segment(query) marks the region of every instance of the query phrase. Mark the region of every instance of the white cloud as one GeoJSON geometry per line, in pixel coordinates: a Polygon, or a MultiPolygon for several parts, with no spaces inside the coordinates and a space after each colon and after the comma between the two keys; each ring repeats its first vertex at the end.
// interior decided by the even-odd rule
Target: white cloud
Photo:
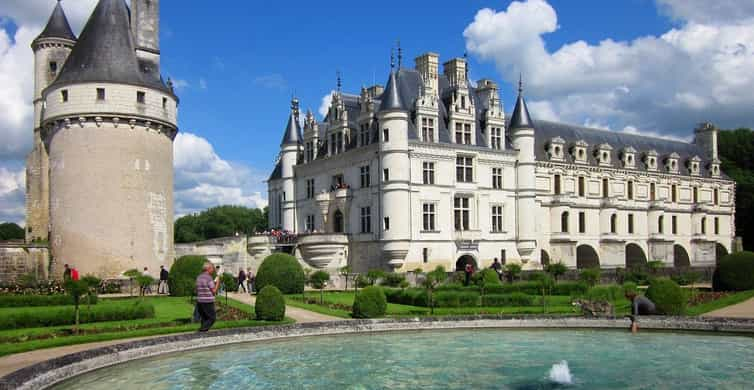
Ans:
{"type": "Polygon", "coordinates": [[[677,20],[684,21],[691,21],[701,23],[717,23],[728,24],[739,21],[745,20],[754,16],[754,1],[746,0],[656,0],[659,8],[663,13],[677,20]]]}
{"type": "Polygon", "coordinates": [[[321,118],[325,118],[329,111],[330,106],[332,101],[332,97],[333,95],[336,91],[335,90],[331,90],[328,94],[324,95],[321,101],[320,108],[319,106],[318,113],[320,114],[321,118]]]}
{"type": "Polygon", "coordinates": [[[254,79],[254,84],[263,87],[263,88],[274,89],[281,91],[286,91],[288,88],[288,83],[286,79],[281,74],[277,73],[259,76],[254,79]]]}
{"type": "Polygon", "coordinates": [[[200,211],[214,206],[228,204],[252,207],[265,207],[267,202],[264,196],[266,175],[260,173],[243,164],[229,162],[218,156],[213,147],[205,138],[189,133],[178,133],[174,143],[174,154],[175,180],[174,184],[176,217],[190,213],[200,211]]]}
{"type": "Polygon", "coordinates": [[[712,23],[698,16],[711,9],[713,2],[671,0],[661,1],[662,6],[688,21],[659,36],[644,36],[631,41],[618,41],[607,38],[597,44],[578,41],[568,43],[553,51],[547,48],[544,37],[559,28],[556,11],[544,0],[529,0],[524,2],[512,2],[505,11],[481,9],[464,31],[468,51],[482,60],[493,61],[505,80],[514,83],[522,71],[524,75],[525,93],[535,103],[532,108],[533,115],[576,123],[593,122],[618,129],[630,126],[665,135],[685,137],[698,122],[709,120],[722,127],[754,126],[754,93],[754,30],[750,27],[754,20],[754,13],[747,10],[750,6],[734,7],[742,2],[725,1],[724,9],[739,13],[734,22],[725,23],[723,18],[712,23]]]}
{"type": "Polygon", "coordinates": [[[199,81],[199,85],[200,89],[204,90],[208,89],[208,85],[207,81],[203,78],[200,78],[199,81]]]}
{"type": "Polygon", "coordinates": [[[23,168],[15,170],[8,169],[4,167],[0,167],[0,223],[5,222],[12,222],[17,223],[23,226],[25,217],[25,172],[23,168]]]}
{"type": "Polygon", "coordinates": [[[180,79],[172,79],[173,87],[177,90],[181,90],[189,87],[190,83],[186,80],[180,79]]]}

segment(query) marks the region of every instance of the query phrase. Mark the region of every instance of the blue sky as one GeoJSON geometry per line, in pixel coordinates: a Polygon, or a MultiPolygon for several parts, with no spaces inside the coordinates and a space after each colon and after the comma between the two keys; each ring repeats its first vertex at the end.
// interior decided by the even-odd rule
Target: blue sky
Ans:
{"type": "MultiPolygon", "coordinates": [[[[379,2],[321,1],[260,2],[232,1],[221,2],[162,0],[162,72],[175,81],[181,101],[179,119],[182,134],[175,141],[176,207],[178,215],[225,203],[261,206],[267,204],[264,180],[272,168],[287,117],[290,98],[295,93],[304,107],[319,112],[324,98],[335,88],[336,71],[341,71],[345,92],[357,92],[362,85],[386,82],[390,51],[399,39],[404,53],[404,66],[413,66],[413,58],[426,51],[438,52],[442,62],[468,51],[472,79],[491,78],[500,82],[505,109],[511,111],[518,74],[523,73],[529,108],[535,117],[628,132],[690,140],[694,124],[709,120],[723,128],[754,127],[754,28],[754,0],[584,0],[462,1],[457,3],[383,0],[379,2]]],[[[0,122],[0,220],[23,221],[24,186],[23,161],[31,146],[32,53],[28,45],[44,26],[56,0],[3,0],[0,14],[0,122]]],[[[63,6],[78,34],[97,0],[63,0],[63,6]]]]}

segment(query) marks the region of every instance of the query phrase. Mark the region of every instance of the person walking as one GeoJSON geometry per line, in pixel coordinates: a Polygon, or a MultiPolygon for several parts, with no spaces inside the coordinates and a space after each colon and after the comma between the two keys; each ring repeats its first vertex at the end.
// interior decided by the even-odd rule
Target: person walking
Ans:
{"type": "Polygon", "coordinates": [[[222,295],[225,291],[224,286],[222,282],[222,276],[221,278],[222,273],[221,269],[221,265],[217,265],[215,268],[216,279],[218,280],[218,294],[222,295]]]}
{"type": "Polygon", "coordinates": [[[503,269],[502,265],[499,261],[498,258],[494,258],[493,264],[491,265],[491,269],[492,269],[496,272],[498,276],[500,281],[502,282],[503,278],[503,269]]]}
{"type": "Polygon", "coordinates": [[[72,279],[72,271],[68,264],[64,264],[63,281],[66,282],[72,279]]]}
{"type": "Polygon", "coordinates": [[[70,272],[71,271],[70,279],[74,281],[78,281],[79,279],[79,273],[75,266],[71,266],[70,272]]]}
{"type": "Polygon", "coordinates": [[[247,268],[247,288],[249,293],[253,295],[254,289],[255,276],[252,272],[251,268],[247,268]]]}
{"type": "Polygon", "coordinates": [[[467,286],[470,284],[470,280],[472,275],[474,271],[474,269],[473,265],[469,262],[468,261],[464,269],[465,277],[465,286],[467,286]]]}
{"type": "Polygon", "coordinates": [[[215,294],[217,293],[219,285],[219,276],[213,279],[212,273],[216,271],[212,263],[208,262],[203,265],[203,272],[197,277],[196,282],[197,301],[196,308],[200,318],[201,326],[198,332],[207,332],[212,326],[216,320],[215,303],[215,294]]]}
{"type": "Polygon", "coordinates": [[[240,291],[242,288],[244,292],[248,292],[246,288],[246,275],[245,271],[241,268],[239,271],[237,279],[238,285],[237,290],[239,290],[240,291]]]}
{"type": "Polygon", "coordinates": [[[168,281],[169,273],[162,264],[160,267],[160,273],[158,289],[158,294],[168,294],[168,281]]]}
{"type": "MultiPolygon", "coordinates": [[[[151,286],[151,284],[147,284],[143,286],[142,287],[142,295],[144,296],[152,293],[151,286]]],[[[149,267],[144,267],[143,270],[142,275],[148,277],[152,277],[149,275],[148,268],[149,267]]]]}

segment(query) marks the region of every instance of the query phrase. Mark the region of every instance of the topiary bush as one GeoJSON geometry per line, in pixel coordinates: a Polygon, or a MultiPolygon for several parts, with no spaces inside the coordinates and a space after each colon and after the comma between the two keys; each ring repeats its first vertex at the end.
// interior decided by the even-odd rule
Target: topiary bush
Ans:
{"type": "Polygon", "coordinates": [[[174,262],[169,271],[168,283],[170,296],[193,296],[196,292],[196,279],[202,271],[203,266],[207,261],[206,257],[189,255],[181,257],[174,262]]]}
{"type": "Polygon", "coordinates": [[[255,286],[256,291],[260,291],[268,285],[272,285],[278,288],[284,294],[296,294],[304,292],[305,280],[305,275],[303,269],[295,257],[288,254],[280,253],[275,253],[265,258],[258,270],[256,275],[255,286]]]}
{"type": "Polygon", "coordinates": [[[370,286],[361,290],[356,294],[352,308],[353,310],[352,314],[354,318],[377,318],[385,316],[387,305],[386,297],[381,287],[370,286]]]}
{"type": "Polygon", "coordinates": [[[283,295],[280,290],[273,285],[267,285],[261,289],[257,295],[255,305],[255,312],[257,320],[276,321],[280,321],[284,319],[285,315],[285,301],[283,295]]]}
{"type": "Polygon", "coordinates": [[[472,276],[472,280],[475,285],[479,286],[483,286],[486,288],[493,286],[501,285],[500,279],[496,271],[492,269],[488,268],[476,273],[472,276]]]}
{"type": "Polygon", "coordinates": [[[713,289],[716,291],[741,291],[754,289],[754,252],[743,251],[727,255],[721,259],[715,270],[715,277],[713,277],[713,289]]]}
{"type": "Polygon", "coordinates": [[[658,278],[652,280],[646,293],[646,297],[652,301],[660,314],[671,315],[681,315],[685,313],[687,298],[686,294],[677,283],[667,278],[658,278]]]}

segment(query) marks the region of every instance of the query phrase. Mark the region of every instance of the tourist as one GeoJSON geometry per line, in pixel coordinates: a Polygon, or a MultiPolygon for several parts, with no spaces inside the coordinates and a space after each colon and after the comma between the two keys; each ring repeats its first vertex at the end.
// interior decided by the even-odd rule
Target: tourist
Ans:
{"type": "Polygon", "coordinates": [[[492,269],[496,272],[501,282],[503,279],[503,269],[502,265],[499,261],[498,258],[494,258],[493,264],[491,265],[491,269],[492,269]]]}
{"type": "Polygon", "coordinates": [[[167,294],[168,282],[169,273],[168,272],[162,264],[160,267],[160,273],[158,289],[158,294],[167,294]]]}
{"type": "Polygon", "coordinates": [[[78,281],[79,279],[79,273],[77,269],[72,265],[70,269],[71,273],[70,278],[72,281],[78,281]]]}
{"type": "Polygon", "coordinates": [[[222,284],[222,279],[221,277],[222,273],[220,269],[222,267],[219,265],[217,265],[215,269],[216,274],[216,278],[219,282],[219,288],[218,286],[219,292],[217,292],[221,295],[225,292],[223,282],[222,284]]]}
{"type": "Polygon", "coordinates": [[[247,283],[248,293],[253,294],[254,283],[255,281],[255,276],[252,272],[251,268],[247,268],[247,283]]]}
{"type": "Polygon", "coordinates": [[[634,291],[626,291],[625,296],[631,303],[632,311],[629,317],[631,321],[631,333],[638,333],[638,322],[637,320],[639,315],[649,315],[656,314],[656,307],[653,302],[644,296],[638,296],[634,291]]]}
{"type": "Polygon", "coordinates": [[[237,290],[239,290],[243,289],[245,293],[246,291],[247,293],[246,286],[246,275],[245,271],[241,268],[239,271],[237,279],[238,285],[237,290]]]}
{"type": "Polygon", "coordinates": [[[200,318],[201,323],[200,332],[205,332],[209,330],[214,323],[216,319],[215,304],[215,294],[217,293],[219,284],[219,275],[213,280],[211,274],[216,270],[211,262],[206,262],[203,267],[203,272],[197,277],[196,282],[197,301],[196,308],[200,318]]]}
{"type": "MultiPolygon", "coordinates": [[[[153,293],[152,292],[151,288],[151,284],[148,283],[143,286],[142,287],[142,295],[145,295],[153,293]]],[[[151,277],[148,272],[148,268],[144,266],[143,270],[142,275],[146,277],[151,277]]]]}
{"type": "Polygon", "coordinates": [[[474,271],[474,269],[473,265],[469,262],[468,261],[464,269],[465,277],[465,286],[467,286],[470,284],[470,280],[472,275],[474,271]]]}
{"type": "Polygon", "coordinates": [[[63,281],[66,282],[70,280],[71,280],[72,275],[70,274],[72,273],[71,269],[68,264],[64,264],[63,281]]]}

